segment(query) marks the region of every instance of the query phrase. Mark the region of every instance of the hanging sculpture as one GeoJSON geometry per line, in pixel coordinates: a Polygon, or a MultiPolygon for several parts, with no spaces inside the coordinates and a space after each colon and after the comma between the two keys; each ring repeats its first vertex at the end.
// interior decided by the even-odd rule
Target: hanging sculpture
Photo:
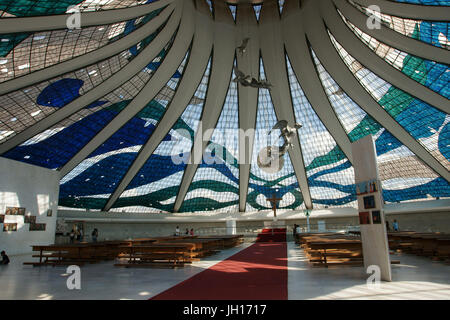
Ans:
{"type": "Polygon", "coordinates": [[[303,126],[301,124],[297,123],[292,127],[288,125],[288,121],[284,120],[279,120],[274,126],[268,133],[270,135],[273,130],[279,129],[281,133],[279,137],[283,137],[284,142],[282,146],[269,146],[262,149],[259,153],[257,159],[257,164],[264,172],[272,174],[278,172],[283,168],[284,164],[284,154],[289,151],[289,149],[293,148],[293,144],[292,141],[296,134],[296,130],[301,128],[303,126]]]}

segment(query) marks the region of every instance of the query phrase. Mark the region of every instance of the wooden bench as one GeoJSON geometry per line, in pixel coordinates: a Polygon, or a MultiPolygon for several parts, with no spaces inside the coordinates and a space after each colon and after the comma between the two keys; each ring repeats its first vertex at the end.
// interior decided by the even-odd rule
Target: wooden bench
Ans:
{"type": "MultiPolygon", "coordinates": [[[[37,252],[31,256],[39,259],[38,261],[30,262],[25,262],[24,265],[40,266],[45,265],[57,266],[58,265],[83,265],[86,263],[93,263],[120,258],[132,255],[133,257],[131,265],[140,264],[140,265],[149,264],[153,266],[168,264],[180,265],[186,263],[197,261],[201,258],[217,252],[218,250],[229,247],[235,246],[243,241],[243,235],[225,235],[221,236],[178,236],[143,238],[113,241],[107,241],[91,243],[84,242],[72,244],[56,245],[32,245],[32,251],[37,252]],[[182,252],[174,252],[175,248],[182,248],[182,252]]],[[[129,266],[130,262],[125,265],[129,266]]]]}
{"type": "MultiPolygon", "coordinates": [[[[304,250],[306,256],[313,267],[347,266],[363,266],[364,264],[362,245],[360,238],[356,236],[352,236],[336,233],[322,233],[318,234],[297,234],[299,244],[304,250]]],[[[392,264],[396,264],[401,263],[398,261],[391,261],[392,264]]]]}
{"type": "Polygon", "coordinates": [[[118,263],[114,266],[123,267],[123,266],[130,267],[136,267],[134,266],[142,267],[146,266],[151,267],[182,267],[184,264],[192,261],[189,254],[192,249],[192,246],[184,244],[170,244],[152,244],[148,245],[126,246],[119,247],[121,252],[120,258],[128,259],[126,263],[118,263]]]}
{"type": "Polygon", "coordinates": [[[116,247],[125,243],[121,241],[110,243],[112,242],[104,243],[82,243],[58,245],[32,245],[32,251],[39,253],[31,255],[34,258],[39,258],[39,261],[31,262],[25,262],[24,265],[31,265],[35,266],[48,265],[56,266],[57,265],[69,265],[67,264],[81,265],[85,263],[94,263],[114,259],[117,255],[116,247]]]}
{"type": "Polygon", "coordinates": [[[388,233],[388,237],[395,243],[390,248],[402,252],[431,257],[434,260],[444,260],[448,258],[447,250],[446,248],[450,243],[450,235],[442,233],[419,233],[415,232],[399,233],[393,232],[395,233],[388,233]]]}
{"type": "Polygon", "coordinates": [[[335,265],[345,266],[346,265],[363,265],[362,246],[361,242],[358,238],[335,233],[317,233],[315,234],[296,234],[297,241],[304,250],[307,258],[312,266],[317,267],[327,267],[335,265]]]}

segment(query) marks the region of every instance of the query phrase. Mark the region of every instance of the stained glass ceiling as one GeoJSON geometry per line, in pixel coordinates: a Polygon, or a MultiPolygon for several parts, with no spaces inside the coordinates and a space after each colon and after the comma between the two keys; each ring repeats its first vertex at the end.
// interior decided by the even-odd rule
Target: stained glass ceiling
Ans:
{"type": "Polygon", "coordinates": [[[378,12],[364,0],[294,1],[126,0],[0,0],[0,153],[3,157],[59,171],[61,175],[59,206],[63,208],[133,212],[228,212],[266,210],[272,206],[266,199],[275,194],[282,198],[279,209],[306,209],[357,206],[350,143],[371,134],[376,145],[384,199],[387,203],[450,198],[450,107],[449,96],[450,0],[399,0],[386,12],[378,12]],[[268,173],[259,168],[257,154],[266,146],[283,144],[283,139],[266,135],[278,120],[301,123],[295,148],[283,156],[284,164],[280,172],[268,173]],[[234,81],[233,66],[258,80],[266,79],[272,85],[271,89],[246,87],[234,81]],[[50,30],[45,22],[55,16],[73,17],[72,7],[80,12],[80,28],[69,28],[62,18],[50,30]],[[255,129],[255,136],[249,135],[245,144],[239,140],[239,128],[255,129]],[[380,27],[373,29],[363,21],[376,17],[380,27]],[[14,32],[1,32],[8,22],[18,27],[14,32]],[[239,161],[247,147],[248,163],[239,161]],[[424,17],[418,5],[429,6],[424,17]],[[248,38],[243,50],[236,49],[248,38]],[[414,17],[405,16],[404,12],[414,12],[414,17]]]}

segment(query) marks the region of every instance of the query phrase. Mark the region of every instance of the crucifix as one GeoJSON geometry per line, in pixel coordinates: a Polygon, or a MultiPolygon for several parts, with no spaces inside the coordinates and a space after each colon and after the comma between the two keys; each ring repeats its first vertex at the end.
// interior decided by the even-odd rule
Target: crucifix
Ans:
{"type": "Polygon", "coordinates": [[[267,201],[271,202],[273,211],[274,211],[274,218],[276,219],[277,215],[276,217],[276,207],[278,202],[282,200],[282,198],[277,198],[275,194],[274,195],[273,193],[272,198],[268,198],[267,201]]]}

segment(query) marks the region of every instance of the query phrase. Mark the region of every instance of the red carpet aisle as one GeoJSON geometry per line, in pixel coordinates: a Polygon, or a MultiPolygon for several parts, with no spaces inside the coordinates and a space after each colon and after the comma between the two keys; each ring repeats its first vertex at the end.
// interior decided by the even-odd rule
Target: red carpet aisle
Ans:
{"type": "Polygon", "coordinates": [[[247,248],[229,258],[171,288],[152,298],[156,300],[287,300],[287,280],[288,276],[287,265],[287,247],[286,242],[258,242],[247,248]]]}
{"type": "Polygon", "coordinates": [[[258,234],[258,236],[256,242],[286,242],[286,229],[284,228],[276,228],[274,229],[264,229],[263,228],[262,233],[258,234]]]}

